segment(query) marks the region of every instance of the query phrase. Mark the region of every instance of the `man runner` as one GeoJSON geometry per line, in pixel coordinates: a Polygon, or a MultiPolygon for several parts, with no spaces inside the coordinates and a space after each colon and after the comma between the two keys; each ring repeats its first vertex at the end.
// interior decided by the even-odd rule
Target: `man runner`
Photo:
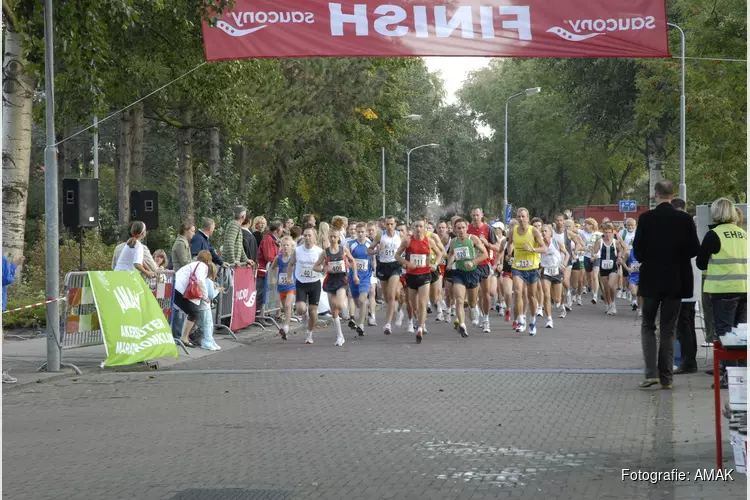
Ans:
{"type": "MultiPolygon", "coordinates": [[[[484,246],[486,251],[486,258],[478,265],[477,269],[479,272],[480,279],[478,307],[481,312],[481,318],[476,309],[473,314],[474,316],[473,324],[478,327],[481,319],[484,333],[490,333],[490,327],[489,314],[491,306],[491,280],[489,280],[492,271],[490,257],[490,252],[498,252],[500,249],[493,230],[483,220],[483,211],[481,207],[477,207],[472,210],[472,223],[468,229],[468,233],[477,236],[480,241],[484,246]]],[[[460,307],[459,303],[456,308],[460,307]]]]}
{"type": "Polygon", "coordinates": [[[391,335],[391,324],[396,309],[400,285],[401,265],[396,258],[396,252],[401,244],[401,236],[396,230],[396,220],[392,215],[385,218],[385,229],[381,232],[376,232],[374,241],[367,251],[367,255],[377,255],[378,259],[376,274],[381,283],[381,286],[387,307],[386,318],[386,323],[383,330],[386,335],[391,335]]]}
{"type": "Polygon", "coordinates": [[[523,332],[526,328],[526,312],[523,294],[525,288],[530,318],[529,327],[529,335],[536,336],[536,317],[535,313],[537,308],[536,292],[538,287],[540,260],[540,254],[546,253],[547,248],[544,244],[540,231],[529,224],[529,211],[524,208],[518,208],[517,213],[518,225],[509,236],[509,244],[513,244],[514,260],[512,267],[513,285],[515,302],[514,311],[518,325],[517,332],[523,332]]]}
{"type": "MultiPolygon", "coordinates": [[[[468,223],[463,219],[458,219],[455,225],[456,237],[451,242],[447,265],[451,267],[455,261],[456,267],[452,274],[453,282],[453,291],[456,304],[463,304],[466,293],[470,295],[469,302],[473,304],[476,300],[477,288],[479,284],[479,272],[476,266],[487,257],[485,246],[478,237],[467,233],[468,223]]],[[[465,321],[465,312],[463,307],[458,307],[456,311],[457,317],[459,334],[464,338],[468,337],[465,321]]]]}

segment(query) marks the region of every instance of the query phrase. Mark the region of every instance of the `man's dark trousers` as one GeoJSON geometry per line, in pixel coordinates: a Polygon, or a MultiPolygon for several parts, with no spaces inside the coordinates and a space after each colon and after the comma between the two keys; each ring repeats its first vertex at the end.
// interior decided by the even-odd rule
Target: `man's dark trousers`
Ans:
{"type": "Polygon", "coordinates": [[[697,345],[695,327],[695,302],[683,302],[681,305],[678,318],[676,332],[677,339],[680,343],[680,347],[682,358],[680,369],[687,372],[697,371],[697,363],[696,359],[697,353],[697,345]]]}
{"type": "Polygon", "coordinates": [[[681,304],[681,298],[642,297],[642,326],[641,330],[642,344],[645,366],[645,375],[648,380],[658,378],[662,385],[671,385],[673,378],[674,348],[675,332],[681,304]],[[660,336],[657,350],[656,327],[656,319],[660,308],[660,336]]]}

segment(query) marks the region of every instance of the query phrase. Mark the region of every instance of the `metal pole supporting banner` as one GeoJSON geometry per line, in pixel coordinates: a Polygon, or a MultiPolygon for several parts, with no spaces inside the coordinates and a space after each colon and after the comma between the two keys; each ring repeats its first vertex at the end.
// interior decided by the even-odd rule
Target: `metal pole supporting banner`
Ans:
{"type": "Polygon", "coordinates": [[[99,158],[98,153],[99,145],[98,122],[98,118],[94,115],[93,122],[94,129],[93,142],[93,166],[94,178],[97,179],[99,178],[99,158]]]}
{"type": "Polygon", "coordinates": [[[406,202],[406,223],[410,225],[410,159],[411,149],[407,153],[407,179],[406,202]]]}
{"type": "Polygon", "coordinates": [[[686,170],[685,159],[686,137],[686,121],[685,116],[686,108],[685,85],[685,35],[683,30],[678,25],[671,23],[667,23],[667,25],[676,29],[680,32],[681,40],[681,84],[680,107],[680,179],[679,192],[682,199],[687,203],[686,186],[686,170]]]}
{"type": "Polygon", "coordinates": [[[503,214],[505,214],[507,210],[508,200],[508,109],[510,98],[506,102],[505,108],[504,131],[504,183],[503,206],[503,214]]]}
{"type": "Polygon", "coordinates": [[[382,217],[386,217],[386,182],[385,149],[383,146],[382,151],[382,217]]]}
{"type": "MultiPolygon", "coordinates": [[[[59,287],[59,238],[58,215],[58,176],[57,153],[55,145],[54,90],[53,16],[52,0],[45,0],[44,20],[45,44],[45,91],[46,131],[46,145],[44,157],[46,240],[46,299],[58,298],[60,292],[59,287]]],[[[47,371],[57,373],[60,369],[59,326],[59,303],[55,301],[46,305],[47,334],[47,371]]]]}

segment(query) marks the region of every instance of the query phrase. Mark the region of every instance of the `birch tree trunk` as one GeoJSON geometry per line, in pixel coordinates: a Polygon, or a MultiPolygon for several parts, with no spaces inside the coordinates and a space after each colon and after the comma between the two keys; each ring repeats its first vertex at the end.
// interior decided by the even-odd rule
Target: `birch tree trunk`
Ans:
{"type": "Polygon", "coordinates": [[[218,127],[214,127],[210,129],[209,136],[209,171],[214,180],[219,173],[220,167],[220,132],[218,127]]]}
{"type": "MultiPolygon", "coordinates": [[[[184,128],[179,130],[179,158],[178,162],[180,195],[180,214],[183,221],[190,220],[194,220],[194,184],[192,158],[192,130],[189,128],[184,128]]],[[[187,124],[191,122],[192,113],[190,109],[186,108],[182,113],[182,123],[187,124]]]]}
{"type": "Polygon", "coordinates": [[[131,189],[139,189],[143,183],[143,150],[144,128],[145,124],[144,119],[144,111],[143,104],[140,103],[132,107],[132,153],[130,169],[131,189]]]}
{"type": "Polygon", "coordinates": [[[120,133],[118,145],[117,178],[118,208],[118,223],[122,232],[127,232],[130,219],[130,170],[132,158],[133,129],[132,124],[132,110],[128,110],[122,113],[120,123],[120,133]]]}
{"type": "Polygon", "coordinates": [[[21,45],[21,35],[6,24],[2,92],[3,113],[2,126],[3,134],[2,151],[2,251],[12,259],[23,256],[31,151],[32,101],[36,81],[26,70],[27,62],[24,57],[21,45]]]}

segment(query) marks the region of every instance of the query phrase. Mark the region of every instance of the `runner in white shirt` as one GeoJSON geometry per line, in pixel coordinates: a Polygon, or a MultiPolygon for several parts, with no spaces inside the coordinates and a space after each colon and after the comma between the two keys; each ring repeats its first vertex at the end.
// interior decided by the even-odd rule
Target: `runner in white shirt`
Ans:
{"type": "Polygon", "coordinates": [[[402,267],[396,260],[395,254],[401,243],[401,236],[396,230],[396,222],[394,216],[388,216],[385,221],[385,231],[375,233],[375,238],[367,252],[371,256],[377,255],[378,259],[376,274],[381,283],[382,288],[387,306],[386,323],[383,334],[391,335],[391,324],[397,306],[398,296],[401,292],[400,279],[402,267]]]}
{"type": "Polygon", "coordinates": [[[321,274],[314,271],[313,267],[324,250],[315,244],[317,237],[315,229],[308,226],[303,232],[304,244],[296,247],[295,251],[288,265],[288,276],[290,281],[294,277],[296,285],[296,314],[301,316],[308,312],[308,326],[305,343],[313,344],[313,332],[317,324],[318,306],[322,290],[321,283],[321,274]]]}

